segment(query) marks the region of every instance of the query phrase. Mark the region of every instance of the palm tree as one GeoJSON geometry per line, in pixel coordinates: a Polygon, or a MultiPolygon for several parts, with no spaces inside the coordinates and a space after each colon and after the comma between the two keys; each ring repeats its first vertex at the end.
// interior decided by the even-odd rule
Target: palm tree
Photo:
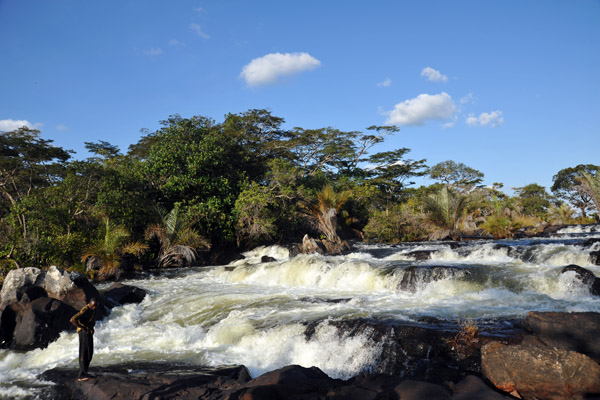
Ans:
{"type": "Polygon", "coordinates": [[[347,199],[345,195],[336,193],[330,184],[327,184],[321,191],[317,193],[317,201],[311,204],[305,205],[305,209],[308,211],[309,215],[313,217],[313,221],[319,231],[325,235],[326,240],[335,243],[342,242],[341,241],[337,233],[337,215],[347,199]]]}
{"type": "Polygon", "coordinates": [[[168,267],[184,265],[191,265],[197,258],[196,248],[209,249],[211,246],[209,241],[192,228],[194,221],[181,216],[179,206],[175,206],[169,213],[163,215],[161,223],[148,227],[146,234],[146,240],[157,239],[160,244],[160,250],[158,258],[158,267],[168,267]]]}
{"type": "Polygon", "coordinates": [[[585,171],[581,171],[581,177],[577,178],[582,187],[582,190],[591,197],[594,203],[597,210],[600,211],[600,175],[592,175],[585,171]]]}
{"type": "Polygon", "coordinates": [[[465,194],[456,193],[445,186],[436,194],[429,195],[425,200],[425,209],[428,220],[434,225],[441,229],[434,233],[432,238],[439,238],[449,236],[455,241],[458,237],[459,227],[461,219],[464,215],[469,204],[469,197],[465,194]]]}
{"type": "Polygon", "coordinates": [[[552,224],[556,224],[560,225],[573,223],[575,212],[575,210],[569,207],[566,203],[562,203],[560,207],[553,205],[548,209],[548,219],[552,224]]]}
{"type": "Polygon", "coordinates": [[[120,266],[121,258],[126,254],[131,254],[138,256],[147,250],[148,246],[146,244],[138,242],[129,243],[125,242],[130,235],[126,228],[122,226],[113,224],[108,217],[104,217],[104,238],[100,240],[95,244],[87,249],[81,258],[84,263],[90,257],[95,257],[99,262],[101,266],[99,273],[102,277],[106,278],[115,274],[120,266]]]}

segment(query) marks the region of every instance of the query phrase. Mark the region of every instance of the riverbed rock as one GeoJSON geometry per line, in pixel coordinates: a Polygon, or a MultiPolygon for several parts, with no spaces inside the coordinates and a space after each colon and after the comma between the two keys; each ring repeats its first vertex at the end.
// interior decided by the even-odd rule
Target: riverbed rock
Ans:
{"type": "Polygon", "coordinates": [[[469,271],[463,268],[452,266],[436,266],[414,265],[404,269],[402,279],[399,285],[399,289],[412,292],[415,292],[426,284],[435,281],[452,278],[460,278],[470,275],[469,271]]]}
{"type": "Polygon", "coordinates": [[[566,266],[562,268],[561,273],[562,274],[570,272],[574,272],[576,280],[582,285],[588,287],[591,295],[600,296],[600,278],[596,277],[594,273],[584,268],[577,265],[572,264],[566,266]]]}
{"type": "Polygon", "coordinates": [[[600,250],[596,250],[598,251],[592,251],[589,253],[590,261],[592,264],[596,265],[600,265],[600,250]]]}
{"type": "Polygon", "coordinates": [[[15,349],[27,351],[37,348],[44,348],[57,339],[62,331],[74,330],[75,328],[70,322],[70,318],[77,312],[74,308],[54,298],[45,297],[36,299],[30,303],[23,304],[21,309],[16,318],[15,325],[11,347],[15,349]]]}
{"type": "Polygon", "coordinates": [[[278,261],[276,259],[270,256],[263,255],[261,258],[261,263],[266,263],[278,261]]]}
{"type": "Polygon", "coordinates": [[[417,251],[413,251],[406,253],[406,256],[410,257],[418,261],[422,261],[431,259],[432,254],[436,252],[435,250],[415,250],[417,251]]]}
{"type": "Polygon", "coordinates": [[[525,399],[540,399],[549,400],[570,399],[574,400],[581,399],[587,394],[600,394],[600,365],[585,355],[575,352],[546,346],[533,340],[525,341],[519,345],[505,345],[496,341],[483,346],[481,350],[483,375],[499,389],[509,393],[515,392],[525,399]]]}
{"type": "Polygon", "coordinates": [[[589,356],[600,363],[600,340],[598,340],[598,334],[600,331],[600,313],[592,312],[575,312],[571,313],[559,312],[530,312],[522,322],[522,326],[526,329],[531,332],[544,343],[549,346],[578,352],[589,356]]]}
{"type": "Polygon", "coordinates": [[[199,367],[184,365],[176,365],[165,363],[145,363],[124,364],[107,367],[90,367],[92,377],[89,381],[77,382],[77,368],[54,368],[43,373],[39,378],[46,381],[55,382],[55,386],[46,388],[40,396],[43,399],[67,400],[71,399],[106,400],[123,400],[138,399],[142,400],[159,399],[177,399],[184,400],[189,399],[222,400],[232,390],[239,389],[239,385],[246,382],[251,378],[245,366],[199,367]]]}
{"type": "Polygon", "coordinates": [[[110,302],[116,305],[121,305],[133,303],[139,303],[143,301],[146,295],[146,291],[140,288],[134,286],[118,283],[114,283],[103,293],[104,297],[110,302]]]}

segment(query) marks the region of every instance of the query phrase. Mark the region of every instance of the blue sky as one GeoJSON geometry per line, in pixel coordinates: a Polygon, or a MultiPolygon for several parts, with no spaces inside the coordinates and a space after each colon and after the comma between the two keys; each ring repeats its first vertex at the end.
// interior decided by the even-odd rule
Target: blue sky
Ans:
{"type": "Polygon", "coordinates": [[[410,147],[409,159],[427,159],[429,166],[446,159],[464,163],[485,173],[485,183],[502,182],[507,189],[534,182],[550,187],[552,176],[560,169],[583,163],[600,164],[600,1],[361,1],[164,1],[0,0],[0,131],[24,124],[41,129],[43,137],[66,149],[76,150],[78,158],[87,157],[83,142],[105,140],[125,150],[140,139],[142,129],[155,130],[170,114],[209,116],[220,122],[226,113],[237,113],[253,108],[266,108],[286,120],[286,127],[318,128],[330,126],[343,130],[363,130],[370,125],[397,124],[401,130],[374,151],[410,147]]]}

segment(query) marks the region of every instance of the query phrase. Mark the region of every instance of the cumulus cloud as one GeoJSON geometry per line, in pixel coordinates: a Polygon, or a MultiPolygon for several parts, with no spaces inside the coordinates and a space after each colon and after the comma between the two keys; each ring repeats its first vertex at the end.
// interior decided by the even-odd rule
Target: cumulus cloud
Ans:
{"type": "Polygon", "coordinates": [[[56,129],[59,131],[65,131],[69,130],[68,126],[67,126],[63,124],[58,124],[60,125],[57,125],[56,129]]]}
{"type": "Polygon", "coordinates": [[[397,125],[423,125],[426,121],[431,120],[450,121],[454,118],[456,111],[456,107],[450,95],[444,92],[434,95],[422,94],[414,98],[406,100],[404,102],[396,104],[393,110],[385,113],[389,116],[385,123],[397,125]]]}
{"type": "Polygon", "coordinates": [[[458,101],[462,104],[466,104],[469,103],[473,104],[477,102],[477,98],[472,94],[474,93],[470,93],[465,96],[464,96],[458,101]]]}
{"type": "Polygon", "coordinates": [[[169,42],[169,44],[170,46],[181,47],[185,46],[185,43],[179,41],[175,39],[171,39],[169,42]]]}
{"type": "Polygon", "coordinates": [[[199,25],[195,23],[191,23],[189,26],[189,30],[190,29],[196,33],[196,35],[204,39],[209,39],[210,37],[209,35],[204,32],[200,25],[199,25]]]}
{"type": "Polygon", "coordinates": [[[146,55],[153,56],[157,56],[163,53],[163,50],[160,48],[152,48],[148,50],[144,50],[144,54],[146,55]]]}
{"type": "Polygon", "coordinates": [[[446,82],[448,78],[437,70],[434,69],[428,66],[421,71],[421,76],[426,78],[427,80],[435,82],[446,82]]]}
{"type": "Polygon", "coordinates": [[[307,53],[303,52],[297,53],[273,53],[257,58],[253,59],[250,63],[243,67],[240,77],[244,79],[249,86],[257,86],[276,83],[280,77],[297,75],[305,71],[310,71],[320,66],[321,62],[307,53]]]}
{"type": "Polygon", "coordinates": [[[390,78],[387,78],[387,79],[377,84],[378,87],[389,87],[391,85],[392,81],[390,78]]]}
{"type": "Polygon", "coordinates": [[[502,115],[502,111],[498,110],[489,113],[483,112],[479,116],[475,116],[475,114],[470,114],[466,119],[466,123],[471,126],[488,126],[494,128],[499,126],[503,124],[504,120],[502,115]]]}
{"type": "Polygon", "coordinates": [[[6,132],[13,131],[25,126],[31,129],[38,129],[43,125],[39,123],[32,123],[26,120],[20,120],[6,119],[4,120],[0,120],[0,131],[6,132]]]}

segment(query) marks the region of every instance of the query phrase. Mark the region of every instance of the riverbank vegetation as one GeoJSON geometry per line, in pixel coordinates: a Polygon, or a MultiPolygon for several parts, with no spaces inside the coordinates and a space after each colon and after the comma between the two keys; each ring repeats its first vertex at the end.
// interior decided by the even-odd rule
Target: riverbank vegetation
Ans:
{"type": "Polygon", "coordinates": [[[84,160],[74,159],[72,151],[55,146],[38,131],[26,127],[0,134],[0,275],[15,267],[58,265],[64,268],[85,268],[86,261],[95,256],[107,273],[119,265],[120,257],[133,257],[139,265],[181,266],[196,262],[210,262],[212,254],[234,249],[245,249],[263,244],[300,242],[304,234],[334,244],[351,238],[390,242],[464,238],[468,236],[492,236],[499,239],[540,232],[549,225],[597,222],[600,197],[600,166],[578,165],[555,172],[551,189],[534,183],[514,189],[514,195],[505,194],[502,183],[483,185],[484,173],[452,159],[429,167],[426,160],[410,159],[410,149],[402,148],[373,152],[373,148],[382,148],[386,138],[399,132],[394,126],[372,126],[363,131],[344,132],[331,127],[318,129],[282,129],[284,120],[265,110],[251,110],[238,114],[227,114],[221,123],[198,115],[187,119],[176,114],[161,122],[161,128],[154,132],[143,131],[142,137],[125,152],[106,141],[84,143],[92,156],[84,160]],[[415,187],[413,178],[427,176],[436,182],[428,186],[415,187]]]}

